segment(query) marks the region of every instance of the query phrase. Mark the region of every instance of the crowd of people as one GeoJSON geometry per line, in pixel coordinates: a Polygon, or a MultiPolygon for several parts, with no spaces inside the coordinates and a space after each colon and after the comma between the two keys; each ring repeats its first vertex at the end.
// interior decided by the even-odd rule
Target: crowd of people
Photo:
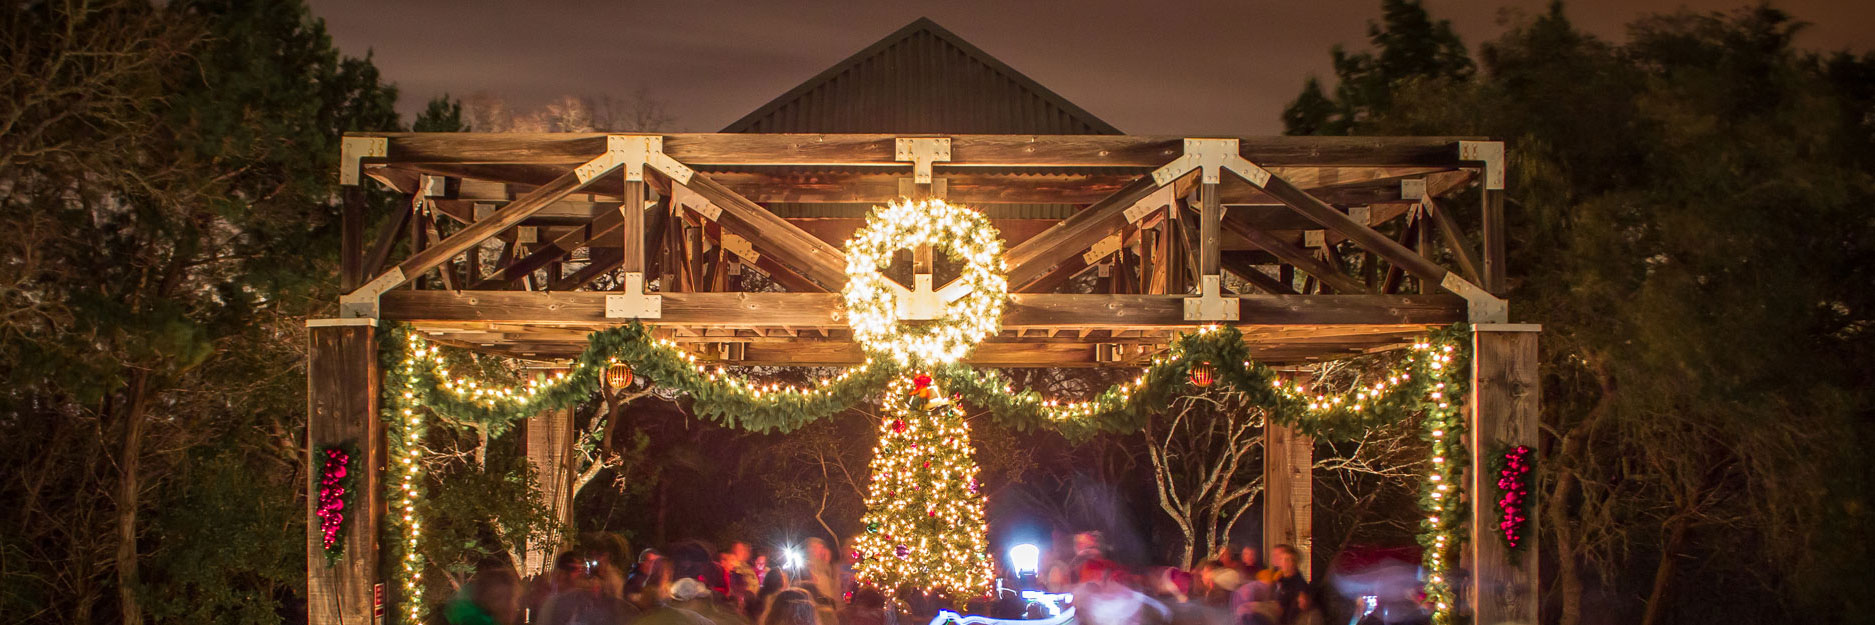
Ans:
{"type": "MultiPolygon", "coordinates": [[[[799,549],[760,554],[741,541],[715,551],[698,542],[685,543],[666,550],[645,549],[630,560],[621,548],[586,547],[560,553],[550,571],[523,581],[510,566],[493,566],[477,572],[446,607],[442,617],[451,625],[927,625],[939,609],[958,607],[969,613],[1004,619],[1042,619],[1050,615],[1043,605],[1020,596],[1020,589],[1070,596],[1076,622],[1085,625],[1324,625],[1320,594],[1301,571],[1300,552],[1287,545],[1273,547],[1267,567],[1254,547],[1228,547],[1189,570],[1172,567],[1128,568],[1108,558],[1097,533],[1082,533],[1033,572],[1000,571],[1003,579],[989,595],[960,602],[905,591],[890,605],[880,590],[856,584],[829,546],[818,538],[805,541],[799,549]]],[[[1423,612],[1394,608],[1365,622],[1423,623],[1423,612]]]]}

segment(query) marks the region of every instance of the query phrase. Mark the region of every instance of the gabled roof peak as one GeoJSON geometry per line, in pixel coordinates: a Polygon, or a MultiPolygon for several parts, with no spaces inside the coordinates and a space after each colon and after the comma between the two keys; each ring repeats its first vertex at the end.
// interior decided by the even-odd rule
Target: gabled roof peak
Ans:
{"type": "Polygon", "coordinates": [[[785,93],[725,128],[723,132],[790,132],[1120,134],[1118,130],[926,17],[922,16],[785,93]]]}

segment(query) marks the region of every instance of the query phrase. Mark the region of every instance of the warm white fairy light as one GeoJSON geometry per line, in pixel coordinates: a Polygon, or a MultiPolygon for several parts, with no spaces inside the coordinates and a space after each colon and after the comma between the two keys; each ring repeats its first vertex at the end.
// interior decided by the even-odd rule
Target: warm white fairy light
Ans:
{"type": "Polygon", "coordinates": [[[848,319],[856,341],[871,351],[885,355],[901,366],[918,365],[934,366],[958,361],[980,341],[1000,331],[1000,318],[1007,294],[999,233],[980,212],[934,199],[913,201],[901,199],[886,207],[877,207],[867,216],[867,225],[856,232],[846,245],[848,281],[842,292],[848,319]],[[947,305],[943,318],[915,330],[900,327],[896,291],[882,272],[897,250],[922,245],[940,246],[963,261],[959,279],[967,289],[965,296],[947,305]]]}

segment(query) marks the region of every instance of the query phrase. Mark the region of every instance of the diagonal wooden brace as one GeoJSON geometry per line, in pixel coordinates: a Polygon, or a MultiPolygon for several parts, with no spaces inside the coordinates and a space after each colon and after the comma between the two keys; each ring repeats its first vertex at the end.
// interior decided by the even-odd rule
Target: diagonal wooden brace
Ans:
{"type": "MultiPolygon", "coordinates": [[[[446,239],[413,254],[401,263],[340,298],[341,315],[351,317],[377,317],[379,296],[443,264],[458,254],[519,223],[583,187],[600,174],[619,168],[630,160],[618,150],[609,151],[521,196],[501,209],[473,223],[446,239]]],[[[621,142],[629,148],[632,142],[621,142]]]]}

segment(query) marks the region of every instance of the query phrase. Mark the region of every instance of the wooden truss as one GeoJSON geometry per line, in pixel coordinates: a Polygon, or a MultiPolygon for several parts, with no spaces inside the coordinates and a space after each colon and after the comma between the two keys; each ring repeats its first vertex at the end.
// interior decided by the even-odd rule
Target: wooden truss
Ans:
{"type": "MultiPolygon", "coordinates": [[[[1219,323],[1241,327],[1259,359],[1298,362],[1390,349],[1430,327],[1460,321],[1503,322],[1502,145],[1464,137],[1306,137],[1192,138],[1138,136],[677,134],[672,135],[360,133],[345,136],[342,183],[373,179],[410,198],[392,215],[365,215],[362,192],[348,187],[343,235],[343,315],[405,321],[439,342],[525,358],[562,359],[578,353],[590,331],[639,319],[705,358],[741,364],[836,365],[862,359],[846,329],[838,293],[846,274],[842,242],[863,224],[864,208],[905,196],[938,196],[983,210],[1010,243],[1004,257],[1012,293],[1002,333],[979,347],[972,360],[998,366],[1135,365],[1159,352],[1178,331],[1219,323]],[[767,278],[758,292],[738,292],[750,272],[767,278]],[[1479,243],[1461,224],[1478,224],[1479,243]]],[[[908,268],[918,274],[944,273],[927,250],[918,250],[908,268]]],[[[958,296],[940,282],[931,287],[946,299],[958,296]]]]}

